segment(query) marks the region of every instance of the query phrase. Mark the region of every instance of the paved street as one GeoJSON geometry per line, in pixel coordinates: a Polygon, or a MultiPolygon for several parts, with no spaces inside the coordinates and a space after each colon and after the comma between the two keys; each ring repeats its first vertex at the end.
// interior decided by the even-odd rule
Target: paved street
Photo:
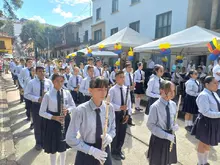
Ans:
{"type": "MultiPolygon", "coordinates": [[[[49,165],[49,155],[45,154],[43,151],[39,152],[35,151],[34,146],[35,145],[33,131],[29,130],[30,122],[26,121],[26,117],[24,107],[24,103],[19,105],[19,93],[17,89],[13,86],[10,80],[9,76],[6,76],[7,84],[3,84],[7,88],[7,96],[9,112],[11,112],[6,116],[10,118],[11,129],[13,136],[14,148],[15,150],[11,152],[15,155],[10,159],[15,159],[19,165],[49,165]]],[[[126,160],[122,161],[114,161],[113,165],[147,165],[148,163],[146,156],[146,152],[148,148],[150,133],[146,127],[147,116],[143,113],[134,113],[133,118],[136,125],[135,127],[129,127],[127,130],[126,143],[125,141],[124,151],[126,156],[126,160]]],[[[180,125],[180,129],[177,134],[178,160],[179,161],[178,165],[196,165],[197,163],[196,146],[197,140],[186,132],[184,128],[184,123],[182,120],[178,120],[178,124],[180,125]]],[[[211,149],[209,158],[212,165],[220,165],[220,147],[215,147],[211,149]]],[[[68,150],[67,155],[67,165],[73,165],[75,154],[75,150],[68,150]]],[[[9,150],[12,146],[8,144],[5,147],[2,139],[1,142],[1,147],[4,146],[6,150],[9,150]]],[[[4,162],[0,162],[1,165],[7,164],[4,162]]]]}

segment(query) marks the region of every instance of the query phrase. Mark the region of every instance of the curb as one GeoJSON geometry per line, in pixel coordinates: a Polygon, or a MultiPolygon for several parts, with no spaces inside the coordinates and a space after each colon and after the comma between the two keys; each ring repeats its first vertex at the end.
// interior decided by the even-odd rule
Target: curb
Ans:
{"type": "Polygon", "coordinates": [[[3,165],[17,165],[15,157],[15,151],[16,151],[14,146],[13,135],[10,126],[11,126],[10,119],[10,113],[8,109],[7,94],[7,93],[4,82],[5,80],[3,76],[1,76],[0,79],[0,152],[0,164],[3,165]]]}

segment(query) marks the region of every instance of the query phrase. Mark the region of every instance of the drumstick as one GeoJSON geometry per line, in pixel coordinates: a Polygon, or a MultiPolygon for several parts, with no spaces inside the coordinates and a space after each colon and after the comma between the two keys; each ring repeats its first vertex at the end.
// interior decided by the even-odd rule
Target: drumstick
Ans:
{"type": "MultiPolygon", "coordinates": [[[[174,119],[174,124],[176,124],[177,119],[180,106],[181,102],[182,95],[179,95],[179,97],[177,109],[176,115],[174,119]]],[[[173,147],[173,142],[171,142],[170,145],[170,153],[172,151],[173,147]]],[[[174,135],[174,131],[172,131],[173,136],[174,135]]]]}

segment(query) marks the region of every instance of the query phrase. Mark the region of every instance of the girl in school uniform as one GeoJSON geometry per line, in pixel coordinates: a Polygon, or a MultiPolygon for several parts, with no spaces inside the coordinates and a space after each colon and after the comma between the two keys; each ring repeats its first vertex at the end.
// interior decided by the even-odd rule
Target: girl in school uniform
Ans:
{"type": "Polygon", "coordinates": [[[134,93],[136,94],[135,101],[135,110],[137,111],[139,111],[144,110],[140,108],[140,103],[142,96],[143,98],[144,92],[144,87],[145,77],[145,73],[146,72],[142,71],[143,67],[143,63],[141,62],[140,62],[136,65],[138,65],[138,69],[134,72],[134,78],[135,88],[134,93]]]}
{"type": "Polygon", "coordinates": [[[148,115],[149,113],[150,106],[160,97],[160,83],[164,80],[160,77],[162,77],[164,73],[164,69],[162,65],[158,65],[158,64],[154,66],[153,74],[152,74],[148,83],[148,88],[147,86],[146,94],[148,97],[147,105],[146,107],[145,114],[148,115]]]}
{"type": "Polygon", "coordinates": [[[220,99],[216,92],[218,88],[218,83],[216,79],[215,81],[215,78],[211,76],[207,76],[204,81],[205,86],[204,90],[200,93],[196,100],[199,109],[199,113],[200,113],[195,122],[195,124],[192,130],[192,135],[196,135],[194,136],[199,140],[197,152],[198,158],[198,165],[209,165],[208,161],[208,157],[210,149],[210,146],[217,146],[220,141],[220,99]]]}
{"type": "Polygon", "coordinates": [[[178,126],[175,122],[174,120],[177,112],[176,109],[176,103],[170,100],[174,98],[175,94],[175,86],[172,82],[168,81],[164,80],[166,81],[161,82],[160,89],[161,97],[155,102],[151,105],[150,110],[149,117],[147,122],[147,126],[149,130],[150,130],[152,134],[150,140],[148,154],[149,161],[149,165],[164,165],[173,164],[177,163],[177,159],[176,144],[175,145],[176,140],[175,135],[176,134],[172,133],[177,131],[179,127],[178,126]],[[170,150],[170,144],[173,143],[173,147],[171,151],[170,150]]]}
{"type": "Polygon", "coordinates": [[[113,71],[111,72],[110,77],[110,84],[113,86],[114,85],[116,80],[115,79],[115,75],[118,71],[118,67],[116,66],[115,66],[113,71]]]}
{"type": "Polygon", "coordinates": [[[54,88],[45,94],[43,100],[41,104],[39,115],[44,118],[45,118],[44,123],[44,131],[43,135],[44,141],[44,146],[43,146],[45,153],[51,154],[50,155],[50,159],[51,165],[56,165],[56,153],[59,152],[60,154],[60,165],[65,165],[66,149],[70,147],[65,143],[65,135],[70,121],[70,117],[69,113],[76,107],[71,95],[69,91],[62,89],[62,88],[64,81],[64,77],[61,75],[57,74],[53,74],[52,79],[52,83],[53,81],[54,88]]]}
{"type": "Polygon", "coordinates": [[[186,94],[184,98],[183,108],[182,111],[186,113],[185,116],[185,129],[190,132],[192,128],[193,124],[193,115],[199,114],[198,113],[198,108],[196,103],[196,99],[199,94],[200,90],[200,86],[199,81],[197,81],[198,74],[196,70],[191,70],[188,74],[189,78],[190,78],[185,84],[185,90],[186,94]]]}

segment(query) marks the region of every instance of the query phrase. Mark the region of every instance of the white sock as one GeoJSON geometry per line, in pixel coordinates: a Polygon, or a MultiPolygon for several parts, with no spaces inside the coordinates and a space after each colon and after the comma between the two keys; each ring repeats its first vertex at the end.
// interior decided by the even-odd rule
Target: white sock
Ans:
{"type": "Polygon", "coordinates": [[[189,123],[188,122],[190,121],[186,120],[185,121],[185,127],[189,126],[189,123]]]}
{"type": "Polygon", "coordinates": [[[198,153],[200,152],[197,153],[198,159],[198,165],[203,165],[204,163],[204,158],[205,154],[203,153],[198,153]]]}
{"type": "Polygon", "coordinates": [[[56,165],[56,153],[54,154],[50,154],[50,159],[51,165],[56,165]]]}
{"type": "Polygon", "coordinates": [[[208,163],[209,150],[208,152],[207,150],[204,154],[204,164],[208,163]]]}
{"type": "Polygon", "coordinates": [[[138,103],[140,109],[140,106],[141,98],[138,98],[138,103]]]}
{"type": "Polygon", "coordinates": [[[193,126],[193,121],[191,119],[189,122],[189,126],[193,126]]]}
{"type": "Polygon", "coordinates": [[[62,152],[60,154],[60,165],[65,165],[66,155],[66,151],[62,152]]]}
{"type": "Polygon", "coordinates": [[[139,98],[135,97],[135,107],[138,108],[139,108],[138,101],[139,98]]]}

